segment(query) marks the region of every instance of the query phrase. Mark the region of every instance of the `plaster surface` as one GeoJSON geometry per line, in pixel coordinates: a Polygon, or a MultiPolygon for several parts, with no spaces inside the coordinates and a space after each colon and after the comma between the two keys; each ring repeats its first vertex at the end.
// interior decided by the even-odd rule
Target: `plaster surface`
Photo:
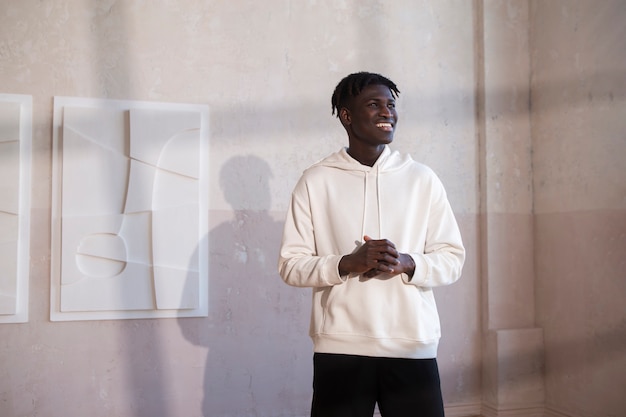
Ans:
{"type": "MultiPolygon", "coordinates": [[[[367,70],[385,73],[400,86],[400,122],[394,146],[432,167],[443,180],[462,227],[471,243],[476,233],[477,188],[474,95],[472,2],[401,1],[394,8],[381,1],[251,1],[224,2],[167,0],[162,2],[61,0],[52,2],[26,1],[4,2],[0,11],[0,91],[33,95],[33,187],[30,322],[23,328],[0,326],[0,356],[13,365],[0,369],[0,414],[9,416],[62,414],[66,417],[158,416],[307,416],[311,397],[311,346],[307,335],[310,293],[286,287],[277,274],[275,253],[290,192],[304,168],[346,144],[343,129],[330,112],[330,97],[335,84],[350,71],[367,70]],[[53,134],[54,97],[65,97],[210,105],[208,183],[203,189],[208,206],[201,215],[208,217],[206,249],[197,256],[209,260],[208,317],[169,319],[62,321],[50,322],[50,278],[55,269],[51,248],[53,200],[53,134]]],[[[444,332],[440,357],[447,408],[467,415],[480,409],[480,381],[479,288],[476,259],[471,260],[462,281],[438,294],[444,332]]],[[[129,192],[128,211],[144,203],[139,193],[129,192]]],[[[135,177],[150,174],[140,166],[135,177]]]]}
{"type": "Polygon", "coordinates": [[[622,389],[626,384],[626,312],[624,308],[626,267],[626,135],[626,49],[622,40],[626,37],[626,4],[622,1],[588,2],[537,2],[532,3],[533,62],[532,93],[534,191],[535,197],[535,246],[538,323],[544,328],[546,352],[546,407],[556,413],[578,416],[605,416],[626,414],[626,402],[622,389]]]}
{"type": "MultiPolygon", "coordinates": [[[[290,191],[304,168],[345,144],[344,131],[330,112],[330,95],[338,80],[348,73],[364,69],[384,73],[398,84],[400,121],[394,146],[432,167],[443,180],[460,225],[469,254],[461,281],[436,293],[444,331],[439,357],[447,416],[498,415],[499,409],[481,405],[486,391],[482,357],[487,330],[512,331],[510,340],[541,326],[544,332],[547,412],[567,417],[623,415],[623,399],[616,393],[623,363],[622,239],[615,226],[623,223],[623,87],[623,1],[407,1],[333,1],[245,0],[234,2],[167,0],[156,2],[103,0],[6,1],[0,10],[0,92],[32,95],[33,109],[29,323],[0,325],[0,360],[11,365],[0,367],[0,414],[8,417],[61,414],[66,417],[307,416],[311,392],[311,345],[306,334],[310,294],[283,285],[276,271],[275,256],[290,191]],[[50,279],[55,270],[51,244],[53,237],[53,136],[54,96],[210,105],[207,196],[205,250],[196,256],[209,260],[208,317],[50,322],[50,279]],[[490,254],[485,260],[483,214],[492,222],[490,254]],[[583,391],[586,382],[602,400],[601,405],[583,391]],[[479,101],[486,81],[491,81],[489,101],[479,101]],[[494,291],[490,309],[483,286],[486,281],[494,291]],[[582,322],[584,331],[569,328],[571,316],[582,322]],[[494,31],[477,35],[477,20],[494,31]],[[491,55],[481,73],[479,63],[488,49],[491,55]],[[524,23],[530,28],[530,41],[524,37],[524,23]],[[593,282],[585,271],[595,265],[593,282]],[[476,117],[488,109],[491,119],[476,117]],[[494,272],[485,282],[484,270],[494,272]],[[530,250],[534,261],[525,265],[530,250]]],[[[144,228],[146,195],[132,190],[124,208],[138,218],[133,227],[144,228]]],[[[500,374],[505,382],[527,371],[519,361],[500,374]]],[[[155,172],[144,164],[135,164],[132,176],[140,181],[155,172]]]]}

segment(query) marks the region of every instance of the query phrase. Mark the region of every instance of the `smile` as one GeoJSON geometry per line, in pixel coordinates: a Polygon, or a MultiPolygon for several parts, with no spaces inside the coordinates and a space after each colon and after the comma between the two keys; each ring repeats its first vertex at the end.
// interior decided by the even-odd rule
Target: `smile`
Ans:
{"type": "Polygon", "coordinates": [[[387,131],[392,131],[393,129],[393,127],[391,123],[377,123],[376,126],[381,129],[387,131]]]}

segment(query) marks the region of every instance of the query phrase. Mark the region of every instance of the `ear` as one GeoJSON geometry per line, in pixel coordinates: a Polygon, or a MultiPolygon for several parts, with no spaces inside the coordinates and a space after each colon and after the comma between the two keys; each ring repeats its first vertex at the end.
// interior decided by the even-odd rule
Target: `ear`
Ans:
{"type": "Polygon", "coordinates": [[[339,112],[339,117],[343,125],[347,125],[351,124],[351,116],[350,112],[346,107],[342,107],[339,112]]]}

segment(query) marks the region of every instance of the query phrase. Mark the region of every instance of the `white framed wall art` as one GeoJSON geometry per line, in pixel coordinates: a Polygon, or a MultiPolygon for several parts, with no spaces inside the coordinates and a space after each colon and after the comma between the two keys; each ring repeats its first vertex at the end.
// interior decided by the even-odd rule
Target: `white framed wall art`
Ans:
{"type": "Polygon", "coordinates": [[[0,323],[23,323],[28,321],[29,303],[30,230],[32,137],[32,97],[27,95],[7,94],[0,94],[0,323]]]}
{"type": "Polygon", "coordinates": [[[206,237],[208,229],[208,107],[204,105],[55,97],[53,126],[52,252],[51,321],[207,316],[208,312],[208,253],[206,237]]]}

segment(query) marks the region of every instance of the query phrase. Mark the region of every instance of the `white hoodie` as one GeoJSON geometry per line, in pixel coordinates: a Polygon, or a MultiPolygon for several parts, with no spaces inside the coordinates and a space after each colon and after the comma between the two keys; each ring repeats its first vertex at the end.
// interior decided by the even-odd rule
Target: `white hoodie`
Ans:
{"type": "Polygon", "coordinates": [[[387,146],[372,168],[361,164],[350,156],[345,148],[329,156],[306,170],[294,189],[286,218],[279,260],[279,273],[287,284],[300,287],[312,287],[312,308],[310,330],[315,352],[382,357],[417,358],[435,358],[440,334],[440,324],[432,288],[453,283],[460,278],[465,252],[458,227],[441,182],[431,169],[412,160],[410,156],[391,151],[387,146]],[[389,239],[399,252],[409,254],[415,262],[414,276],[382,274],[370,279],[357,275],[339,276],[338,265],[343,256],[362,246],[365,234],[374,239],[389,239]]]}

